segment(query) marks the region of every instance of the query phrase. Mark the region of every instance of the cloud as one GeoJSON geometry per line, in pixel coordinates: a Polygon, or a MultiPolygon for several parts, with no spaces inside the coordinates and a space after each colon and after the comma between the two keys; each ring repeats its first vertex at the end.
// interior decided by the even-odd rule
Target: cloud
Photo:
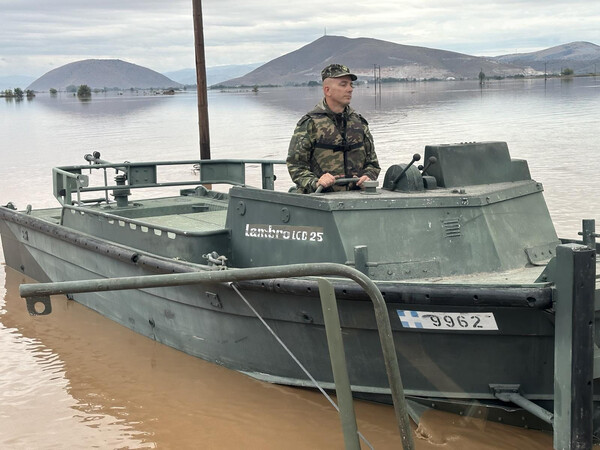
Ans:
{"type": "MultiPolygon", "coordinates": [[[[492,55],[536,50],[574,41],[584,40],[597,43],[600,39],[600,2],[572,1],[505,0],[489,2],[475,0],[417,1],[365,1],[349,0],[338,4],[312,0],[272,1],[206,0],[202,3],[207,65],[217,65],[265,62],[306,45],[324,34],[375,38],[403,44],[423,46],[480,55],[492,55]]],[[[81,0],[56,0],[49,2],[26,0],[0,0],[0,74],[27,74],[38,76],[53,68],[79,59],[98,58],[118,58],[163,72],[194,66],[192,2],[188,0],[163,1],[155,0],[104,0],[100,2],[88,2],[81,0]]]]}

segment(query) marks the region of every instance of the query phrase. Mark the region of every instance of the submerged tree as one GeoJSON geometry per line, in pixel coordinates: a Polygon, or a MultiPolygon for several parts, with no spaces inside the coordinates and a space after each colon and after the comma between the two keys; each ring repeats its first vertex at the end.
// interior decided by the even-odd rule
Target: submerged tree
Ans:
{"type": "Polygon", "coordinates": [[[80,98],[87,98],[91,97],[92,92],[90,87],[86,85],[80,85],[77,91],[77,96],[80,98]]]}
{"type": "Polygon", "coordinates": [[[561,72],[561,76],[571,76],[575,73],[574,72],[572,69],[568,68],[563,68],[561,72]]]}

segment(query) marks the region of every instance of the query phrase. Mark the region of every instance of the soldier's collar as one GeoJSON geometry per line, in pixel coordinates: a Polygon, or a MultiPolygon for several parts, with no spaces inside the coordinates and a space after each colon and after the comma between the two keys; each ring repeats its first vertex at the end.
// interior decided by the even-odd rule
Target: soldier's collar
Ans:
{"type": "Polygon", "coordinates": [[[344,109],[341,113],[336,113],[331,110],[328,105],[325,98],[323,98],[322,102],[317,106],[321,108],[329,115],[334,116],[342,115],[346,117],[349,117],[354,110],[348,105],[344,109]]]}

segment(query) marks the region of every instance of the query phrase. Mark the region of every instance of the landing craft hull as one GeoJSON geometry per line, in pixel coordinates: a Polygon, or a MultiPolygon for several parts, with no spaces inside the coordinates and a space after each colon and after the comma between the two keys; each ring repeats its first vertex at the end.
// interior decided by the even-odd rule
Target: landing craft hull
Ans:
{"type": "MultiPolygon", "coordinates": [[[[532,400],[551,400],[553,391],[553,362],[554,340],[553,314],[545,309],[522,304],[513,299],[497,300],[495,305],[449,305],[449,298],[457,299],[462,288],[454,287],[446,299],[440,294],[440,302],[419,302],[415,296],[407,301],[388,301],[387,305],[406,395],[467,400],[494,399],[489,384],[519,384],[523,395],[532,400]],[[403,326],[399,310],[444,313],[462,313],[465,317],[482,314],[492,314],[498,329],[440,330],[403,326]]],[[[310,386],[310,381],[253,314],[240,296],[230,286],[217,284],[79,294],[73,294],[74,300],[137,332],[189,354],[268,381],[291,385],[310,386]]],[[[114,245],[106,241],[100,252],[95,244],[87,248],[52,237],[60,227],[44,224],[45,229],[4,220],[0,226],[8,266],[42,281],[58,281],[153,275],[162,269],[145,267],[126,258],[128,248],[122,245],[121,259],[116,258],[114,245]]],[[[240,291],[315,378],[326,387],[333,387],[333,381],[320,302],[308,281],[279,280],[269,283],[243,283],[240,291]]],[[[372,305],[367,296],[347,295],[352,298],[340,299],[339,308],[351,384],[356,393],[383,395],[390,394],[372,305]]],[[[356,287],[336,280],[338,292],[356,291],[356,287]]],[[[181,263],[179,271],[203,270],[201,266],[181,263]]],[[[31,225],[38,223],[33,218],[13,213],[31,225]]],[[[380,290],[393,292],[389,284],[380,283],[380,290]]],[[[464,298],[478,286],[464,287],[464,298]]],[[[89,238],[81,233],[80,240],[89,238]]]]}

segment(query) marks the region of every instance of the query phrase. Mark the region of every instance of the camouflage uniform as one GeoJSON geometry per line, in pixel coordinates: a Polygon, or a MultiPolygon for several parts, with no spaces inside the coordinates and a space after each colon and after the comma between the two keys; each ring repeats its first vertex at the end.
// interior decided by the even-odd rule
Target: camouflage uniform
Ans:
{"type": "MultiPolygon", "coordinates": [[[[348,106],[340,114],[332,113],[324,98],[315,108],[300,119],[291,140],[286,161],[291,178],[296,183],[299,193],[310,193],[316,191],[318,179],[324,174],[328,172],[334,175],[339,175],[344,178],[367,176],[372,180],[376,180],[380,171],[380,167],[374,149],[373,139],[369,130],[367,121],[363,117],[348,106]]],[[[325,190],[337,190],[356,189],[356,185],[352,184],[347,186],[334,186],[325,190]]]]}

